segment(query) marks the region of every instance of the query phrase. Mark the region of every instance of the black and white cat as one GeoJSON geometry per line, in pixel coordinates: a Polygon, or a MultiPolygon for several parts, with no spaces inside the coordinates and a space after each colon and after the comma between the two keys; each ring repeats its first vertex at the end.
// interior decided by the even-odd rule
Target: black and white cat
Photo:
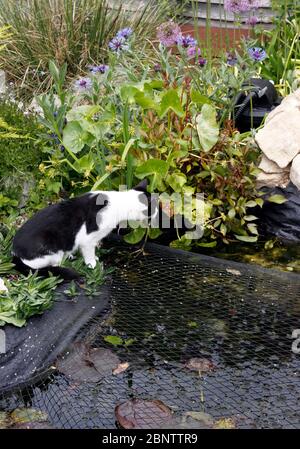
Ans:
{"type": "Polygon", "coordinates": [[[59,275],[66,280],[75,279],[80,276],[75,271],[59,266],[65,256],[71,257],[78,249],[84,258],[85,264],[94,269],[98,260],[95,251],[97,244],[122,222],[130,220],[145,222],[149,217],[150,202],[149,197],[146,193],[147,181],[142,181],[136,188],[126,191],[95,191],[51,205],[38,212],[17,231],[13,241],[13,261],[16,266],[17,270],[25,274],[37,270],[40,275],[47,276],[49,271],[55,275],[59,275]]]}

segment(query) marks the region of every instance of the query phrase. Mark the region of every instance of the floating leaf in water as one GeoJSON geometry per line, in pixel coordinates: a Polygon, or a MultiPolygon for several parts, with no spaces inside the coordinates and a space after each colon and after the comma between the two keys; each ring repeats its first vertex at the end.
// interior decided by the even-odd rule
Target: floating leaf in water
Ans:
{"type": "Polygon", "coordinates": [[[43,411],[32,408],[18,408],[13,411],[10,415],[10,417],[14,424],[18,425],[19,424],[31,423],[38,422],[46,422],[48,419],[48,415],[44,412],[43,411]]]}
{"type": "Polygon", "coordinates": [[[113,374],[116,375],[121,373],[125,371],[126,371],[129,366],[129,363],[127,362],[123,362],[125,363],[121,363],[113,370],[113,374]]]}
{"type": "Polygon", "coordinates": [[[221,418],[214,422],[213,428],[218,429],[232,429],[236,428],[235,422],[233,418],[221,418]]]}
{"type": "Polygon", "coordinates": [[[193,420],[198,421],[200,429],[201,428],[212,428],[214,421],[211,415],[208,414],[203,412],[195,411],[187,411],[189,412],[185,412],[184,417],[186,419],[188,417],[192,418],[193,420]]]}
{"type": "Polygon", "coordinates": [[[126,429],[148,429],[152,428],[154,429],[161,428],[171,420],[172,416],[172,412],[161,400],[152,400],[132,399],[118,405],[115,409],[115,415],[120,426],[126,429]]]}
{"type": "Polygon", "coordinates": [[[107,336],[103,337],[104,341],[105,341],[115,346],[118,346],[123,344],[123,339],[121,337],[117,336],[116,336],[110,335],[112,336],[107,336]]]}
{"type": "Polygon", "coordinates": [[[198,371],[204,373],[212,371],[216,368],[212,361],[209,360],[204,358],[191,358],[185,363],[185,367],[189,369],[194,371],[198,371]]]}
{"type": "Polygon", "coordinates": [[[120,363],[119,358],[108,349],[100,348],[91,348],[83,343],[75,343],[68,354],[58,360],[56,366],[58,370],[73,380],[79,382],[98,382],[104,377],[112,374],[113,370],[117,368],[120,363]]]}

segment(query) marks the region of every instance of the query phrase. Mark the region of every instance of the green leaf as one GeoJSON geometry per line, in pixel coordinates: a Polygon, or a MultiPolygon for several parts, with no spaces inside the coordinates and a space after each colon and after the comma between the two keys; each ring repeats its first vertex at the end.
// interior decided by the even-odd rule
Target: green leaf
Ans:
{"type": "Polygon", "coordinates": [[[253,215],[247,215],[242,218],[246,221],[253,221],[258,219],[259,218],[253,215]]]}
{"type": "Polygon", "coordinates": [[[198,243],[198,246],[206,248],[212,248],[216,246],[217,245],[217,241],[213,241],[211,242],[206,242],[208,243],[204,242],[198,243]]]}
{"type": "Polygon", "coordinates": [[[15,316],[15,312],[3,312],[1,313],[0,314],[0,321],[3,321],[8,324],[12,324],[17,327],[23,327],[27,320],[18,318],[15,316]]]}
{"type": "Polygon", "coordinates": [[[193,89],[191,91],[191,99],[193,103],[200,104],[200,105],[207,104],[211,104],[211,100],[206,96],[199,93],[197,90],[193,89]]]}
{"type": "Polygon", "coordinates": [[[92,119],[94,115],[98,113],[101,109],[99,105],[81,105],[72,109],[67,113],[66,117],[69,123],[70,122],[77,121],[85,118],[86,119],[92,119]]]}
{"type": "Polygon", "coordinates": [[[162,231],[158,228],[150,228],[149,231],[148,235],[150,239],[155,239],[159,237],[162,233],[162,231]]]}
{"type": "Polygon", "coordinates": [[[168,166],[167,162],[159,159],[149,159],[144,163],[136,168],[135,173],[136,176],[140,179],[142,179],[150,175],[156,174],[162,177],[163,177],[167,176],[168,166]]]}
{"type": "Polygon", "coordinates": [[[187,180],[187,179],[184,173],[174,173],[170,175],[168,175],[166,180],[167,182],[175,192],[181,192],[184,185],[186,184],[187,180]]]}
{"type": "Polygon", "coordinates": [[[147,229],[143,228],[140,227],[133,230],[128,234],[124,236],[124,239],[127,243],[132,244],[136,244],[140,242],[143,238],[145,236],[146,230],[147,229]]]}
{"type": "Polygon", "coordinates": [[[228,212],[228,216],[231,220],[232,219],[235,217],[236,213],[235,209],[233,208],[231,208],[228,212]]]}
{"type": "Polygon", "coordinates": [[[143,92],[137,92],[134,96],[136,103],[144,109],[154,109],[158,106],[157,105],[151,96],[146,94],[143,92]]]}
{"type": "Polygon", "coordinates": [[[117,336],[109,335],[111,336],[107,336],[103,337],[104,341],[105,341],[115,346],[119,346],[123,344],[123,339],[121,337],[117,336]]]}
{"type": "Polygon", "coordinates": [[[256,236],[247,236],[235,235],[236,238],[241,241],[251,243],[257,242],[258,237],[256,236]]]}
{"type": "Polygon", "coordinates": [[[248,225],[247,223],[247,227],[252,234],[258,235],[257,225],[253,223],[249,223],[248,225]]]}
{"type": "Polygon", "coordinates": [[[250,200],[251,201],[246,202],[245,206],[250,208],[252,207],[256,207],[257,205],[257,199],[256,201],[250,200]]]}
{"type": "Polygon", "coordinates": [[[257,198],[255,201],[257,204],[258,205],[262,208],[262,207],[264,203],[263,199],[261,198],[257,198]]]}
{"type": "Polygon", "coordinates": [[[141,92],[138,88],[132,85],[125,85],[121,87],[120,93],[121,99],[122,99],[124,103],[135,103],[135,94],[139,92],[141,92]]]}
{"type": "Polygon", "coordinates": [[[286,202],[287,201],[289,201],[284,196],[279,194],[274,194],[276,195],[273,195],[267,198],[268,201],[276,204],[282,204],[286,202]]]}
{"type": "Polygon", "coordinates": [[[87,172],[89,173],[93,170],[94,166],[95,165],[93,156],[91,152],[88,153],[76,161],[73,164],[76,169],[78,173],[83,173],[87,172]]]}
{"type": "Polygon", "coordinates": [[[184,111],[180,101],[179,95],[175,89],[171,89],[166,92],[163,95],[161,99],[160,108],[160,112],[159,114],[162,119],[165,116],[169,110],[173,110],[179,117],[183,117],[184,115],[184,111]]]}
{"type": "Polygon", "coordinates": [[[164,85],[164,82],[161,80],[152,80],[152,81],[144,83],[144,89],[147,90],[151,90],[155,89],[159,90],[163,89],[164,85]]]}
{"type": "Polygon", "coordinates": [[[220,227],[220,232],[221,232],[223,236],[225,236],[227,232],[227,228],[225,224],[223,222],[220,227]]]}
{"type": "Polygon", "coordinates": [[[74,121],[68,123],[65,128],[63,134],[63,145],[67,148],[74,153],[77,153],[82,150],[85,144],[90,144],[93,140],[93,136],[82,128],[78,121],[74,121]]]}
{"type": "Polygon", "coordinates": [[[219,134],[219,127],[216,120],[216,108],[208,104],[204,104],[202,108],[201,112],[196,118],[198,136],[202,147],[205,152],[207,152],[212,149],[214,145],[218,142],[219,134]]]}

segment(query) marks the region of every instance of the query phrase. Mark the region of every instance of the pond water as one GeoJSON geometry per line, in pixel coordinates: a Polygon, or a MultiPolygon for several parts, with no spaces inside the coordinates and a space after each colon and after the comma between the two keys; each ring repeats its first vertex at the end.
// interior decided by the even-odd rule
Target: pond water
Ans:
{"type": "Polygon", "coordinates": [[[253,244],[249,245],[240,243],[233,243],[225,246],[219,249],[213,249],[207,250],[201,248],[200,252],[209,255],[223,259],[245,263],[256,264],[266,268],[278,269],[283,271],[300,273],[300,243],[290,244],[276,243],[276,247],[269,249],[265,249],[263,243],[259,244],[253,244]]]}
{"type": "MultiPolygon", "coordinates": [[[[111,428],[117,426],[115,408],[119,404],[134,398],[162,401],[174,414],[168,427],[181,428],[206,427],[202,420],[185,417],[191,412],[204,413],[213,421],[228,418],[235,427],[266,428],[283,427],[292,428],[300,426],[300,355],[292,351],[292,331],[300,328],[300,277],[294,274],[265,270],[253,265],[238,264],[189,253],[175,252],[153,245],[143,257],[128,257],[128,251],[117,249],[110,255],[107,264],[114,262],[116,269],[112,276],[110,286],[111,312],[87,333],[83,340],[93,347],[109,349],[123,363],[128,363],[128,368],[117,376],[107,372],[96,382],[78,382],[71,379],[58,369],[45,381],[41,381],[30,388],[0,402],[0,409],[12,410],[17,407],[34,407],[46,413],[52,426],[66,428],[111,428]],[[116,344],[109,343],[106,337],[117,337],[116,344]]],[[[155,427],[155,416],[144,417],[146,427],[155,427]]]]}

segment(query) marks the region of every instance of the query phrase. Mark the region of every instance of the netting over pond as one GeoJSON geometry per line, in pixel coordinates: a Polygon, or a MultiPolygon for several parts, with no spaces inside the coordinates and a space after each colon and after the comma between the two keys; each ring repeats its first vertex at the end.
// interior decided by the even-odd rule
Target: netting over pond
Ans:
{"type": "Polygon", "coordinates": [[[68,353],[57,362],[42,366],[36,371],[34,380],[10,391],[0,392],[0,409],[9,413],[22,408],[41,410],[47,417],[47,425],[60,428],[114,428],[116,424],[115,406],[134,399],[161,401],[172,413],[172,420],[163,425],[161,417],[155,418],[156,408],[146,403],[139,410],[141,427],[200,427],[204,425],[193,412],[205,412],[213,422],[227,418],[237,427],[300,428],[300,355],[292,351],[292,332],[300,327],[300,276],[168,249],[157,245],[149,245],[145,256],[129,257],[128,249],[116,248],[110,255],[109,264],[114,263],[117,267],[104,293],[110,300],[110,306],[99,312],[76,336],[77,344],[69,347],[68,353]]]}

